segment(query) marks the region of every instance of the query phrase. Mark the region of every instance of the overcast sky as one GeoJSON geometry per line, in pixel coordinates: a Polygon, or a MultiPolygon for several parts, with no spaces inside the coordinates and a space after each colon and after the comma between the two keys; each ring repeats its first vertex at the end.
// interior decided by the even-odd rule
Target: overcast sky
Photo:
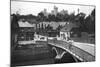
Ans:
{"type": "Polygon", "coordinates": [[[87,6],[73,5],[69,5],[65,4],[67,5],[63,4],[55,4],[47,3],[43,3],[29,2],[15,1],[11,1],[11,14],[14,13],[16,13],[18,10],[21,15],[31,14],[36,15],[41,11],[43,11],[44,7],[45,8],[48,10],[46,11],[50,13],[52,9],[53,10],[54,5],[58,7],[58,10],[59,12],[64,9],[64,10],[68,10],[68,13],[70,13],[74,11],[75,11],[75,13],[76,15],[78,11],[77,10],[79,7],[80,11],[81,12],[82,12],[86,14],[87,15],[89,15],[94,8],[93,6],[87,6]]]}

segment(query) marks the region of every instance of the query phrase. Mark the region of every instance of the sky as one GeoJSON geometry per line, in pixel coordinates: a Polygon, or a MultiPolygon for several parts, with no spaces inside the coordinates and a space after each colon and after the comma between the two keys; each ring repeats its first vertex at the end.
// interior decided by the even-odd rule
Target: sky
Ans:
{"type": "Polygon", "coordinates": [[[29,2],[15,1],[11,1],[11,14],[18,12],[20,13],[18,14],[24,15],[31,14],[36,15],[40,12],[44,10],[44,8],[48,10],[46,11],[50,13],[51,11],[52,9],[53,11],[54,6],[58,7],[58,10],[59,12],[64,9],[64,10],[68,10],[68,12],[69,14],[75,11],[75,15],[76,14],[78,13],[78,9],[80,9],[80,12],[82,12],[86,14],[87,17],[95,7],[91,6],[84,6],[80,5],[82,6],[78,5],[69,5],[65,4],[67,5],[63,4],[57,4],[53,3],[55,4],[47,3],[41,3],[33,2],[29,2]]]}

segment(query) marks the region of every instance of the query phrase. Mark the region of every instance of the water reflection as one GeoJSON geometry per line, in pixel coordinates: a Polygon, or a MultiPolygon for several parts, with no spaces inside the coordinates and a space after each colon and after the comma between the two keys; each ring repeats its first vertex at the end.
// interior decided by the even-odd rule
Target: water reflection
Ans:
{"type": "MultiPolygon", "coordinates": [[[[44,46],[40,47],[36,47],[35,44],[29,44],[31,45],[26,45],[18,47],[20,46],[18,46],[16,47],[11,56],[11,62],[12,66],[16,66],[31,65],[37,65],[41,64],[39,65],[44,64],[50,64],[65,63],[71,63],[76,62],[72,55],[67,52],[65,53],[61,59],[57,59],[55,58],[56,56],[57,55],[55,50],[51,50],[53,49],[51,48],[55,46],[51,46],[49,43],[47,46],[47,44],[43,47],[44,46]]],[[[55,48],[60,49],[62,48],[57,48],[57,47],[55,48]]]]}

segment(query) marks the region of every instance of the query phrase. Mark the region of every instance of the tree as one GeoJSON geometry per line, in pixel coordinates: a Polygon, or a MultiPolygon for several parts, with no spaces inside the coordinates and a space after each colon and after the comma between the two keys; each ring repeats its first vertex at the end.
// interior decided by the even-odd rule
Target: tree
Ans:
{"type": "Polygon", "coordinates": [[[67,21],[73,22],[75,19],[75,14],[73,13],[72,12],[69,16],[69,20],[67,21]]]}
{"type": "Polygon", "coordinates": [[[87,16],[85,20],[88,33],[95,33],[95,9],[94,9],[89,16],[87,16]]]}
{"type": "Polygon", "coordinates": [[[49,23],[47,27],[46,26],[47,31],[49,31],[53,30],[53,26],[52,28],[50,25],[49,23]]]}
{"type": "Polygon", "coordinates": [[[44,27],[43,24],[42,22],[41,28],[43,31],[44,27]]]}
{"type": "Polygon", "coordinates": [[[85,20],[85,15],[86,17],[85,13],[80,12],[82,13],[77,14],[75,19],[75,23],[76,21],[80,26],[81,31],[82,31],[86,32],[87,30],[85,20]]]}
{"type": "Polygon", "coordinates": [[[15,14],[13,14],[12,17],[11,25],[11,29],[12,33],[17,33],[17,28],[19,28],[18,22],[19,20],[19,16],[15,14]]]}
{"type": "Polygon", "coordinates": [[[59,31],[60,31],[60,30],[62,27],[63,26],[59,25],[56,30],[59,31]]]}
{"type": "Polygon", "coordinates": [[[64,21],[68,21],[69,17],[68,13],[67,15],[66,13],[64,16],[64,20],[63,18],[64,21]]]}
{"type": "Polygon", "coordinates": [[[39,31],[41,28],[39,23],[39,25],[39,31]]]}
{"type": "Polygon", "coordinates": [[[38,12],[38,16],[39,20],[44,21],[48,20],[47,19],[46,15],[45,17],[43,13],[44,12],[40,12],[39,14],[38,12]]]}
{"type": "Polygon", "coordinates": [[[57,13],[56,20],[57,22],[62,21],[64,21],[64,17],[65,17],[63,14],[57,13]]]}

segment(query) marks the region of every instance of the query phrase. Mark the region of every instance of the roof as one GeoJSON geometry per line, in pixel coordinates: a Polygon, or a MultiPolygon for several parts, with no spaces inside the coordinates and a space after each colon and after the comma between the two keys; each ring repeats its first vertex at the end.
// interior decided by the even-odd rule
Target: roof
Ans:
{"type": "Polygon", "coordinates": [[[21,19],[18,21],[19,27],[36,27],[34,26],[40,22],[37,22],[37,21],[33,19],[29,19],[25,20],[26,19],[21,19]]]}
{"type": "Polygon", "coordinates": [[[18,21],[19,27],[34,27],[35,25],[36,24],[31,24],[28,22],[23,22],[19,21],[19,23],[18,21]]]}
{"type": "Polygon", "coordinates": [[[80,31],[82,30],[78,27],[74,27],[69,31],[74,31],[75,32],[80,31]]]}
{"type": "Polygon", "coordinates": [[[63,32],[67,32],[71,30],[71,29],[75,27],[80,27],[74,23],[69,22],[71,23],[66,23],[65,26],[60,30],[63,32]]]}

